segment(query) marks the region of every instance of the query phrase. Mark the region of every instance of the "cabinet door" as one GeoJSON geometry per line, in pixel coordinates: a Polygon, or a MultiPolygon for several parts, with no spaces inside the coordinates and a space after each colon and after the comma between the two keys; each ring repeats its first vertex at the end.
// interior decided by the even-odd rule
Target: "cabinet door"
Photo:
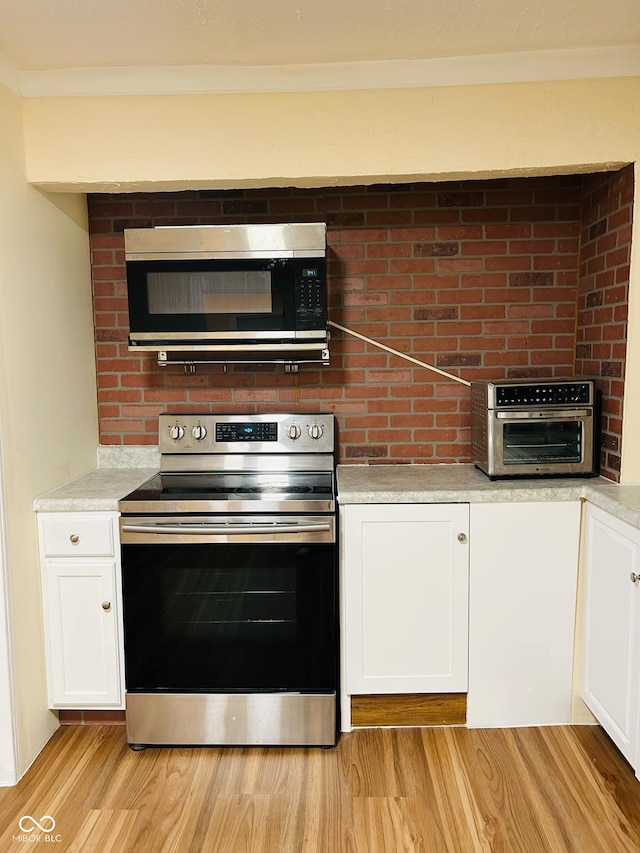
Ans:
{"type": "Polygon", "coordinates": [[[579,501],[565,502],[484,503],[471,505],[469,681],[467,725],[483,727],[568,724],[571,717],[574,643],[581,509],[579,501]]]}
{"type": "Polygon", "coordinates": [[[587,505],[584,547],[584,600],[582,698],[626,758],[635,765],[637,736],[638,690],[640,681],[638,645],[640,641],[640,627],[638,598],[640,590],[631,576],[639,573],[640,532],[597,508],[587,505]]]}
{"type": "Polygon", "coordinates": [[[47,633],[47,648],[50,702],[52,707],[69,707],[76,708],[120,705],[121,701],[116,590],[116,564],[112,561],[89,562],[74,560],[66,562],[46,562],[44,568],[45,590],[45,626],[47,633]]]}
{"type": "Polygon", "coordinates": [[[469,513],[468,504],[402,505],[350,505],[345,507],[344,554],[343,577],[345,600],[346,691],[350,694],[415,693],[424,692],[465,692],[467,687],[468,627],[468,535],[469,513]]]}

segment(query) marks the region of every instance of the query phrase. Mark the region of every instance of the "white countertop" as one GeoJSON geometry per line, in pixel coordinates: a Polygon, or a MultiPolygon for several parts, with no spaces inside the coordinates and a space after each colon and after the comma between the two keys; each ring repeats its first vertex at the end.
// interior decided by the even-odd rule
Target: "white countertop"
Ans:
{"type": "Polygon", "coordinates": [[[340,505],[370,503],[485,503],[587,500],[640,529],[640,485],[618,485],[604,478],[560,478],[493,481],[469,464],[451,465],[339,465],[337,469],[338,499],[340,505]]]}
{"type": "Polygon", "coordinates": [[[158,468],[100,468],[37,497],[33,504],[36,511],[46,512],[118,511],[118,501],[134,490],[157,472],[158,468]]]}
{"type": "MultiPolygon", "coordinates": [[[[445,465],[360,465],[338,465],[337,472],[338,501],[340,505],[370,503],[486,503],[541,501],[564,501],[585,499],[640,529],[640,485],[618,485],[604,478],[561,478],[493,481],[469,464],[445,465]]],[[[150,447],[146,452],[123,456],[116,454],[99,456],[100,468],[39,496],[34,502],[34,509],[43,512],[117,511],[119,500],[141,485],[158,471],[153,451],[150,447]]]]}
{"type": "Polygon", "coordinates": [[[34,510],[44,512],[53,512],[118,511],[118,501],[140,486],[157,472],[160,466],[160,455],[155,445],[140,446],[100,445],[97,450],[97,469],[59,486],[37,497],[34,502],[34,510]]]}

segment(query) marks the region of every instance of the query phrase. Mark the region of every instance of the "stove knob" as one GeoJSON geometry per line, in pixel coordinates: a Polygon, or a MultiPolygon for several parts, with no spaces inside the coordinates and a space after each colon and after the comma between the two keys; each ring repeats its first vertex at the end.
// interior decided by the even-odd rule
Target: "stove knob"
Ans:
{"type": "Polygon", "coordinates": [[[201,425],[197,425],[192,428],[191,433],[193,437],[197,441],[201,441],[205,438],[207,434],[207,430],[205,426],[201,425]]]}
{"type": "Polygon", "coordinates": [[[296,440],[300,437],[301,433],[300,427],[295,424],[292,424],[287,427],[286,434],[288,438],[292,440],[296,440]]]}
{"type": "Polygon", "coordinates": [[[308,433],[310,438],[316,440],[320,439],[322,436],[324,431],[322,426],[318,424],[312,424],[308,429],[308,433]]]}
{"type": "Polygon", "coordinates": [[[173,425],[169,427],[169,434],[172,439],[176,440],[180,440],[184,437],[185,431],[183,427],[179,425],[173,425]]]}

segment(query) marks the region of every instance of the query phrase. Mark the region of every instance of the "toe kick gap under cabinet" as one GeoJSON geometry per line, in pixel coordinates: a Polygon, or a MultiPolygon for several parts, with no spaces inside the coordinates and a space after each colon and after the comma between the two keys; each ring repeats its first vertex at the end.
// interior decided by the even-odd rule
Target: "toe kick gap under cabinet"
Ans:
{"type": "Polygon", "coordinates": [[[123,708],[122,668],[123,652],[122,648],[120,551],[116,513],[38,513],[38,521],[49,704],[50,708],[97,709],[123,708]]]}
{"type": "Polygon", "coordinates": [[[468,645],[469,504],[353,504],[342,507],[343,571],[342,588],[343,659],[344,663],[343,690],[348,695],[443,693],[463,693],[467,691],[468,645]]]}

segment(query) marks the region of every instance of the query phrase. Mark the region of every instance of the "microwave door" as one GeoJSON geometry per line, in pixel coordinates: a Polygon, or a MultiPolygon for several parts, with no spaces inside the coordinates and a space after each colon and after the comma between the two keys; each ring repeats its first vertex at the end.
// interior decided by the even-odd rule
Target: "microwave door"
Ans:
{"type": "Polygon", "coordinates": [[[294,258],[273,259],[211,260],[140,260],[127,262],[130,331],[132,342],[154,339],[175,340],[238,339],[295,336],[294,289],[294,258]]]}

